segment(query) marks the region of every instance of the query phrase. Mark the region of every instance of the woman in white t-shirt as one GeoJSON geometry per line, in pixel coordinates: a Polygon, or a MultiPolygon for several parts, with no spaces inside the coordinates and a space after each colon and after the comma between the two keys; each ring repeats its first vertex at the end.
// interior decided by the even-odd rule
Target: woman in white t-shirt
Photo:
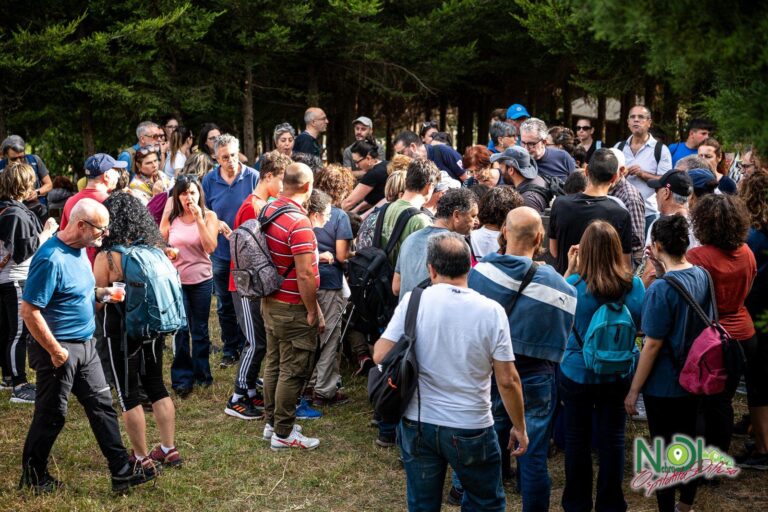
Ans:
{"type": "Polygon", "coordinates": [[[193,134],[190,129],[180,125],[177,129],[172,132],[170,140],[170,147],[169,154],[165,161],[164,173],[170,178],[174,178],[177,172],[183,169],[187,159],[189,157],[194,140],[193,134]]]}
{"type": "Polygon", "coordinates": [[[504,224],[507,215],[511,210],[524,204],[522,197],[511,186],[500,186],[492,189],[480,199],[478,217],[482,226],[471,233],[471,246],[475,259],[479,260],[484,256],[491,253],[496,253],[499,249],[499,237],[501,228],[504,224]]]}

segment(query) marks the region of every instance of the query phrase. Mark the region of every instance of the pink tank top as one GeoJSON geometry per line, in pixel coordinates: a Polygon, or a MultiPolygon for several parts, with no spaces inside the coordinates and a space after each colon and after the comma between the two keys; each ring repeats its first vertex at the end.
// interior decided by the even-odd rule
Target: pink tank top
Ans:
{"type": "Polygon", "coordinates": [[[176,218],[171,224],[169,232],[169,244],[179,250],[178,256],[173,262],[179,273],[182,284],[189,285],[198,284],[212,278],[212,264],[209,255],[204,251],[196,222],[188,223],[183,222],[180,218],[176,218]]]}

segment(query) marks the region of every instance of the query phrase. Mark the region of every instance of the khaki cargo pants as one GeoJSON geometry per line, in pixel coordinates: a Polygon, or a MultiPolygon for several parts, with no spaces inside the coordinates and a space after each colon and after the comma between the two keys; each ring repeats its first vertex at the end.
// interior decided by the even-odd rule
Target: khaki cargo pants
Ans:
{"type": "Polygon", "coordinates": [[[267,298],[262,301],[262,311],[266,332],[266,352],[263,378],[264,386],[265,418],[267,423],[273,425],[275,433],[282,437],[290,436],[295,420],[297,400],[307,379],[311,376],[317,340],[317,328],[307,323],[307,311],[303,304],[293,305],[267,298]]]}

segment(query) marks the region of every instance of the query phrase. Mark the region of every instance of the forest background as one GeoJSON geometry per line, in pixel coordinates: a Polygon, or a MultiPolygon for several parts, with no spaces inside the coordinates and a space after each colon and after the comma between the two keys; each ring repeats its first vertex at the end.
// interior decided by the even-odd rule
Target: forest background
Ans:
{"type": "MultiPolygon", "coordinates": [[[[22,135],[55,175],[80,170],[84,157],[97,151],[114,153],[134,141],[137,122],[173,113],[197,135],[202,122],[212,121],[241,138],[243,151],[252,163],[259,151],[270,149],[272,128],[285,120],[301,130],[306,106],[322,106],[331,121],[326,137],[327,159],[335,162],[353,138],[351,121],[360,114],[373,118],[377,138],[389,143],[399,130],[426,119],[438,119],[441,128],[454,131],[459,151],[474,143],[486,143],[491,110],[518,102],[549,122],[573,126],[571,100],[587,96],[595,107],[597,132],[604,135],[607,98],[620,99],[620,121],[638,98],[654,111],[654,121],[671,142],[681,136],[688,118],[704,116],[716,122],[718,138],[727,144],[746,144],[768,151],[768,3],[748,1],[556,0],[304,0],[155,0],[6,0],[0,22],[0,137],[13,133],[22,135]]],[[[614,128],[616,138],[627,133],[621,120],[614,128]]]]}

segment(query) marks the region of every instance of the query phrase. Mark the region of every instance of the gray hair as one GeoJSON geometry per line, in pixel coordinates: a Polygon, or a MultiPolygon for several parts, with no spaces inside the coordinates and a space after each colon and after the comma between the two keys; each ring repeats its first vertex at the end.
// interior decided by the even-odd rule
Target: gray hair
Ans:
{"type": "Polygon", "coordinates": [[[214,145],[214,152],[218,154],[218,150],[222,147],[226,147],[235,146],[239,152],[239,140],[234,136],[230,134],[223,134],[218,136],[215,140],[214,145]]]}
{"type": "Polygon", "coordinates": [[[676,170],[689,171],[695,169],[709,169],[709,165],[706,160],[696,155],[689,155],[682,158],[676,163],[675,168],[676,170]]]}
{"type": "Polygon", "coordinates": [[[495,144],[498,140],[503,137],[516,137],[517,135],[516,129],[514,125],[501,121],[493,121],[490,126],[489,130],[491,139],[495,144]]]}
{"type": "Polygon", "coordinates": [[[148,134],[151,129],[159,128],[157,124],[151,121],[143,121],[137,125],[136,132],[137,139],[143,136],[148,134]]]}
{"type": "Polygon", "coordinates": [[[6,155],[9,149],[11,149],[18,153],[25,152],[26,148],[25,142],[23,138],[17,135],[11,135],[2,141],[2,154],[6,155]]]}
{"type": "Polygon", "coordinates": [[[471,267],[470,248],[463,236],[454,232],[442,232],[428,237],[427,258],[427,263],[430,264],[438,275],[454,278],[462,276],[467,274],[471,267]]]}
{"type": "Polygon", "coordinates": [[[680,205],[687,205],[689,200],[689,196],[685,196],[672,192],[671,191],[671,196],[674,202],[680,205]]]}
{"type": "Polygon", "coordinates": [[[311,123],[315,118],[314,108],[310,108],[305,111],[304,117],[304,121],[305,125],[311,123]]]}
{"type": "Polygon", "coordinates": [[[523,132],[536,133],[539,139],[544,140],[548,137],[548,129],[546,123],[540,119],[532,117],[525,121],[521,124],[520,129],[521,133],[523,132]]]}
{"type": "Polygon", "coordinates": [[[273,134],[273,140],[276,144],[278,139],[283,133],[290,133],[295,138],[296,133],[294,128],[288,123],[282,123],[275,126],[273,134]]]}

